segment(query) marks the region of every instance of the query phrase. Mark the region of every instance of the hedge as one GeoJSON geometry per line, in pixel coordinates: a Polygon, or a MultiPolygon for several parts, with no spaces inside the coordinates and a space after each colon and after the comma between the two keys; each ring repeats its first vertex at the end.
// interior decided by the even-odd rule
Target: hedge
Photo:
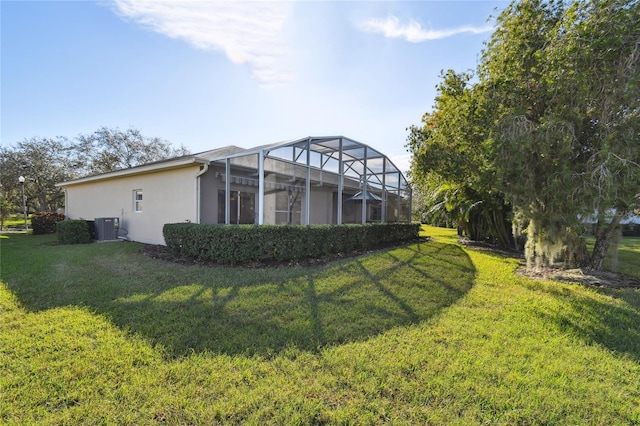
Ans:
{"type": "Polygon", "coordinates": [[[325,225],[297,226],[271,225],[205,225],[189,223],[164,224],[163,235],[167,246],[174,254],[195,259],[212,261],[225,264],[240,264],[266,260],[289,261],[325,256],[331,254],[346,253],[376,248],[387,244],[412,240],[418,238],[420,223],[389,223],[354,225],[325,225]]]}
{"type": "Polygon", "coordinates": [[[623,236],[636,237],[640,237],[640,224],[638,223],[627,223],[629,224],[622,225],[622,234],[623,236]]]}
{"type": "Polygon", "coordinates": [[[65,215],[60,213],[52,212],[36,212],[31,217],[31,222],[32,230],[34,235],[43,234],[51,234],[56,232],[56,224],[61,221],[65,220],[65,215]]]}
{"type": "Polygon", "coordinates": [[[59,244],[78,244],[91,243],[92,241],[89,222],[82,220],[66,220],[57,223],[57,235],[59,244]]]}

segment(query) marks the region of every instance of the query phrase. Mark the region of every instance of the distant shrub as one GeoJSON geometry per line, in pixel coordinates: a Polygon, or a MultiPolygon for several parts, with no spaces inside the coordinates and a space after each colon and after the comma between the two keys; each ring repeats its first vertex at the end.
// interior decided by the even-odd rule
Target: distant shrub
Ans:
{"type": "Polygon", "coordinates": [[[57,235],[59,244],[78,244],[91,243],[92,241],[88,222],[84,220],[66,220],[57,223],[57,235]]]}
{"type": "Polygon", "coordinates": [[[636,237],[640,237],[640,224],[632,223],[627,223],[629,224],[622,225],[622,234],[623,236],[636,237]]]}
{"type": "Polygon", "coordinates": [[[65,220],[65,215],[60,213],[52,212],[40,212],[34,213],[31,217],[31,223],[33,234],[51,234],[56,232],[56,224],[61,221],[65,220]]]}
{"type": "Polygon", "coordinates": [[[418,223],[390,223],[355,225],[322,225],[300,226],[265,225],[204,225],[189,223],[164,224],[163,233],[166,244],[175,254],[201,260],[208,260],[228,264],[239,264],[265,260],[288,261],[325,256],[330,254],[345,253],[375,248],[386,244],[411,240],[417,238],[420,226],[418,223]]]}

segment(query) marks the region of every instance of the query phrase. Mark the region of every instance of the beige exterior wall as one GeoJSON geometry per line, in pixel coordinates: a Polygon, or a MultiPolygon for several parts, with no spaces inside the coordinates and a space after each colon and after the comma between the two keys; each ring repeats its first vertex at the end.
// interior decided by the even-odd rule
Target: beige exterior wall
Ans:
{"type": "MultiPolygon", "coordinates": [[[[310,205],[310,224],[327,224],[336,223],[333,219],[333,210],[337,208],[333,203],[333,190],[329,188],[316,188],[312,186],[311,190],[310,205]]],[[[303,216],[305,210],[303,204],[303,216]]]]}
{"type": "Polygon", "coordinates": [[[101,217],[119,217],[120,227],[128,231],[127,237],[131,240],[151,244],[165,244],[162,234],[163,224],[188,221],[198,223],[198,174],[200,165],[196,164],[187,167],[139,175],[127,176],[66,186],[66,213],[69,218],[91,220],[101,217]],[[134,190],[143,190],[142,212],[134,211],[134,190]]]}
{"type": "Polygon", "coordinates": [[[224,189],[224,183],[216,178],[216,173],[220,171],[212,166],[210,166],[209,171],[200,178],[200,191],[201,195],[200,208],[200,223],[205,224],[216,224],[218,220],[218,189],[224,189]]]}
{"type": "MultiPolygon", "coordinates": [[[[337,176],[329,172],[321,173],[314,169],[312,173],[312,179],[310,205],[310,224],[337,224],[337,176]]],[[[220,176],[225,173],[225,168],[218,164],[212,164],[207,173],[202,176],[201,183],[200,223],[207,224],[213,224],[218,223],[218,209],[225,206],[218,206],[218,190],[225,190],[225,183],[220,176]]],[[[264,181],[268,191],[264,197],[264,224],[277,224],[276,200],[277,195],[272,186],[278,183],[276,176],[270,173],[264,181]]],[[[255,194],[256,200],[256,213],[258,209],[258,195],[257,176],[249,171],[232,167],[231,174],[235,177],[247,177],[255,184],[251,185],[238,184],[235,180],[231,185],[231,191],[241,191],[255,194]]],[[[300,200],[300,211],[299,223],[304,223],[306,205],[305,200],[305,192],[299,194],[300,200]]],[[[345,199],[360,189],[347,179],[345,187],[345,199]]],[[[361,211],[357,210],[349,216],[345,214],[346,223],[361,222],[361,211]]],[[[296,186],[305,186],[305,182],[297,181],[296,186]]],[[[286,185],[293,184],[289,180],[279,182],[286,185]]]]}

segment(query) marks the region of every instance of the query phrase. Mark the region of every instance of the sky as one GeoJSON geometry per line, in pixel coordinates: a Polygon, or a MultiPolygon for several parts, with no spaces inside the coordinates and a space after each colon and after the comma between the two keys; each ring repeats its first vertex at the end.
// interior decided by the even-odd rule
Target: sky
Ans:
{"type": "Polygon", "coordinates": [[[0,144],[5,147],[33,137],[69,137],[91,133],[101,127],[139,129],[145,136],[158,137],[196,153],[231,144],[246,148],[310,136],[345,136],[368,145],[388,156],[401,170],[408,170],[410,157],[405,147],[410,125],[420,125],[422,115],[432,109],[441,70],[452,69],[459,72],[475,69],[485,42],[490,38],[494,22],[491,18],[508,5],[503,1],[407,1],[245,2],[154,0],[76,1],[0,1],[1,36],[0,144]]]}

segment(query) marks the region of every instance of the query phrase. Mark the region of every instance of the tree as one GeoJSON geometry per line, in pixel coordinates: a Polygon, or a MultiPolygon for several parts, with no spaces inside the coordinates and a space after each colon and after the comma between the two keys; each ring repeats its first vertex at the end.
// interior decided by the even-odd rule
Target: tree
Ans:
{"type": "Polygon", "coordinates": [[[600,269],[620,217],[637,206],[635,196],[640,179],[638,113],[640,94],[639,46],[640,42],[640,7],[636,1],[577,1],[567,8],[563,3],[534,1],[512,3],[498,18],[498,28],[484,53],[479,69],[482,84],[489,87],[497,125],[495,131],[497,162],[502,165],[499,175],[503,190],[513,204],[522,223],[527,223],[527,257],[529,266],[547,266],[559,255],[577,264],[586,264],[593,269],[600,269]],[[586,258],[579,218],[597,211],[600,219],[595,247],[590,259],[586,258]],[[604,215],[612,209],[617,212],[608,223],[604,215]]]}
{"type": "Polygon", "coordinates": [[[25,176],[24,188],[27,207],[31,206],[38,211],[49,211],[61,207],[64,203],[64,193],[55,184],[78,176],[73,169],[73,157],[69,143],[65,138],[46,138],[34,137],[17,143],[12,147],[1,149],[0,154],[2,168],[0,174],[0,182],[8,201],[14,205],[22,205],[21,198],[21,186],[18,181],[19,176],[25,176]]]}
{"type": "Polygon", "coordinates": [[[496,19],[496,30],[487,44],[478,67],[476,84],[470,85],[469,75],[450,72],[443,75],[433,112],[423,116],[424,127],[411,129],[408,146],[414,155],[411,174],[415,185],[422,185],[435,175],[447,185],[461,206],[483,206],[489,214],[501,205],[512,205],[514,229],[523,231],[527,238],[525,253],[529,267],[544,267],[561,258],[568,264],[600,269],[622,216],[638,208],[638,188],[640,184],[640,3],[632,0],[583,0],[566,4],[560,1],[529,0],[511,3],[496,19]],[[583,218],[595,213],[599,216],[595,246],[591,255],[585,250],[583,218]]]}
{"type": "Polygon", "coordinates": [[[125,131],[102,127],[90,135],[79,135],[76,140],[76,149],[81,160],[85,165],[84,174],[91,175],[109,172],[188,154],[190,152],[183,146],[176,149],[172,147],[170,143],[157,137],[144,137],[139,130],[131,128],[125,131]]]}
{"type": "Polygon", "coordinates": [[[425,213],[435,219],[455,222],[460,234],[474,240],[492,240],[505,248],[513,245],[509,221],[510,207],[504,202],[504,197],[495,186],[495,166],[486,160],[491,158],[491,146],[487,143],[490,127],[487,122],[486,102],[482,87],[469,85],[472,75],[468,73],[458,74],[451,70],[442,74],[434,107],[434,112],[424,114],[422,127],[411,126],[408,147],[413,156],[410,174],[416,192],[424,192],[425,213]]]}
{"type": "Polygon", "coordinates": [[[572,52],[586,52],[586,54],[572,54],[571,71],[575,74],[571,94],[580,99],[581,112],[588,129],[580,134],[586,136],[584,145],[589,147],[589,155],[585,172],[585,185],[580,191],[586,199],[591,200],[593,206],[598,213],[598,223],[595,246],[588,267],[596,270],[601,269],[606,254],[623,216],[639,206],[637,195],[640,184],[640,4],[636,1],[607,0],[578,3],[567,15],[567,31],[565,43],[572,52]],[[607,220],[606,215],[610,211],[615,212],[611,220],[607,220]]]}
{"type": "Polygon", "coordinates": [[[65,181],[93,174],[108,172],[187,154],[187,150],[183,147],[175,149],[167,142],[158,138],[145,137],[137,129],[130,129],[124,132],[119,130],[103,127],[89,135],[80,135],[72,140],[63,137],[51,138],[36,137],[19,142],[10,147],[0,149],[0,183],[2,187],[3,203],[9,205],[21,205],[21,189],[18,179],[19,175],[25,177],[25,191],[27,206],[38,211],[50,211],[64,206],[64,192],[56,184],[65,181]]]}
{"type": "Polygon", "coordinates": [[[4,229],[4,225],[5,221],[9,216],[13,212],[17,209],[17,206],[13,204],[7,199],[5,194],[3,192],[0,199],[0,230],[4,229]]]}

